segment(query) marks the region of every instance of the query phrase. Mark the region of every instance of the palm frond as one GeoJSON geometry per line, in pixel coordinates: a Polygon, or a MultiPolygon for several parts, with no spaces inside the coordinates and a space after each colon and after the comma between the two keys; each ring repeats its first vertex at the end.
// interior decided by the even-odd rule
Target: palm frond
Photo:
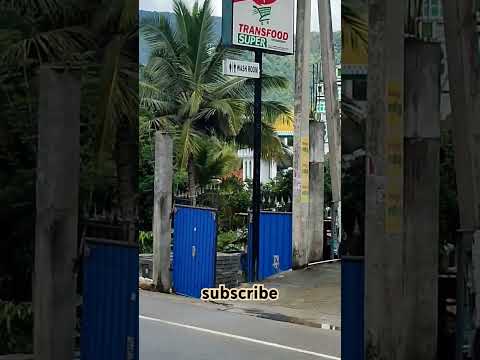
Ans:
{"type": "Polygon", "coordinates": [[[125,36],[119,35],[112,40],[106,47],[104,51],[104,57],[100,77],[100,92],[99,101],[97,107],[97,136],[96,149],[99,154],[104,153],[104,149],[110,146],[114,137],[110,135],[115,132],[115,128],[118,122],[122,119],[129,119],[133,120],[137,116],[139,101],[137,92],[138,80],[138,73],[133,73],[129,71],[129,66],[135,68],[135,63],[129,63],[129,60],[122,56],[122,50],[127,39],[125,36]]]}
{"type": "Polygon", "coordinates": [[[218,81],[214,83],[209,84],[208,89],[211,93],[211,96],[215,98],[227,96],[236,97],[248,97],[250,93],[246,86],[246,82],[245,78],[228,78],[224,76],[218,81]]]}
{"type": "Polygon", "coordinates": [[[178,35],[167,18],[161,15],[157,15],[146,22],[141,28],[141,30],[152,52],[152,54],[158,57],[166,57],[170,59],[174,59],[181,55],[184,47],[178,35]]]}
{"type": "Polygon", "coordinates": [[[208,68],[204,65],[210,62],[209,50],[210,42],[214,35],[213,30],[212,10],[210,4],[210,0],[205,0],[205,1],[201,9],[194,11],[196,26],[200,31],[197,33],[193,33],[191,38],[195,45],[196,50],[195,53],[195,64],[193,73],[195,81],[197,82],[201,81],[205,74],[205,72],[208,68]]]}
{"type": "Polygon", "coordinates": [[[356,9],[350,5],[342,3],[342,16],[341,14],[342,22],[342,44],[348,44],[351,48],[356,49],[354,48],[366,49],[368,42],[368,23],[367,18],[356,9]]]}
{"type": "MultiPolygon", "coordinates": [[[[261,155],[263,159],[272,160],[272,159],[279,160],[284,159],[286,155],[286,150],[274,129],[270,124],[262,122],[262,148],[261,155]]],[[[235,142],[242,148],[253,148],[254,130],[254,122],[246,122],[243,126],[239,133],[235,138],[235,142]]]]}
{"type": "Polygon", "coordinates": [[[212,179],[222,177],[227,175],[240,168],[240,161],[237,155],[236,148],[230,144],[220,141],[215,137],[206,137],[201,140],[198,153],[195,155],[194,160],[198,183],[202,186],[207,185],[212,179]]]}
{"type": "MultiPolygon", "coordinates": [[[[278,101],[270,100],[262,101],[262,121],[270,125],[274,124],[278,121],[288,124],[293,122],[293,112],[291,108],[283,103],[278,101]]],[[[254,104],[250,101],[248,105],[248,117],[249,121],[253,121],[254,108],[254,104]]]]}
{"type": "Polygon", "coordinates": [[[219,126],[224,136],[233,136],[238,133],[243,122],[246,107],[246,103],[243,99],[227,98],[221,98],[217,99],[214,99],[208,102],[200,116],[205,116],[206,118],[210,118],[216,116],[219,123],[219,126]]]}
{"type": "Polygon", "coordinates": [[[45,63],[60,63],[68,61],[73,62],[78,61],[83,59],[85,49],[94,47],[93,35],[83,27],[74,26],[44,31],[33,35],[16,32],[10,32],[10,34],[4,34],[15,40],[0,52],[0,59],[5,65],[25,66],[34,63],[40,64],[45,63]]]}
{"type": "MultiPolygon", "coordinates": [[[[285,90],[289,88],[290,81],[286,77],[277,75],[265,74],[265,72],[262,76],[262,91],[265,92],[274,91],[285,90]]],[[[253,95],[254,79],[249,79],[245,82],[252,90],[251,94],[253,95]]]]}
{"type": "Polygon", "coordinates": [[[176,155],[177,163],[181,169],[186,169],[189,159],[198,152],[199,148],[199,141],[201,141],[202,135],[194,129],[194,119],[188,119],[181,124],[176,137],[176,155]]]}

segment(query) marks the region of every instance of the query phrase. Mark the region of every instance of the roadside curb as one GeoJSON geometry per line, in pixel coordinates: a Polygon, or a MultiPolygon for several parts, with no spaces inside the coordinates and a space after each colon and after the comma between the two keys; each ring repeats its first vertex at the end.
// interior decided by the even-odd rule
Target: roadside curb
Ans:
{"type": "MultiPolygon", "coordinates": [[[[19,353],[17,354],[10,354],[0,355],[0,360],[34,360],[34,354],[23,354],[19,353]]],[[[75,357],[71,360],[79,360],[80,358],[80,353],[79,351],[75,351],[73,355],[75,357]]]]}
{"type": "Polygon", "coordinates": [[[241,314],[258,318],[266,319],[275,321],[288,323],[326,330],[331,331],[341,331],[341,327],[339,326],[328,323],[319,323],[281,314],[279,313],[267,313],[260,310],[254,309],[244,309],[233,306],[235,305],[211,301],[211,303],[218,305],[224,306],[226,308],[218,310],[234,313],[241,314]]]}

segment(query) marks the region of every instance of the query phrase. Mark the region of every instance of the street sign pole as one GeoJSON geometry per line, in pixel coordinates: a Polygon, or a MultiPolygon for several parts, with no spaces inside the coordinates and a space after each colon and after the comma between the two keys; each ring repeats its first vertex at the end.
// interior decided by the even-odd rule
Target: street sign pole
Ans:
{"type": "Polygon", "coordinates": [[[256,78],[254,84],[254,153],[253,186],[252,209],[252,238],[253,242],[252,263],[253,281],[258,280],[258,260],[260,235],[260,219],[261,197],[260,167],[261,161],[261,133],[262,129],[261,114],[262,81],[261,77],[262,71],[262,66],[263,54],[261,50],[255,48],[255,62],[259,64],[260,70],[260,77],[256,78]]]}
{"type": "Polygon", "coordinates": [[[260,185],[261,139],[262,126],[261,121],[261,94],[262,82],[261,77],[263,52],[281,55],[294,55],[294,0],[222,0],[222,45],[226,47],[234,47],[255,52],[255,63],[231,59],[224,59],[224,74],[228,76],[236,76],[254,78],[254,160],[252,206],[251,233],[249,248],[249,276],[254,282],[258,277],[258,267],[261,195],[260,185]]]}

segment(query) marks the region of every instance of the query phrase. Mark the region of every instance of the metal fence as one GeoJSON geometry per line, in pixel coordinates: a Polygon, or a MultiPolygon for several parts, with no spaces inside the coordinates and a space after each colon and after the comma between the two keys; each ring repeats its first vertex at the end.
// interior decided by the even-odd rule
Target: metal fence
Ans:
{"type": "Polygon", "coordinates": [[[176,205],[174,213],[173,264],[173,288],[176,293],[188,296],[200,298],[201,289],[214,287],[215,283],[216,249],[217,230],[216,213],[216,209],[200,208],[176,205]]]}
{"type": "Polygon", "coordinates": [[[87,240],[83,268],[83,296],[82,319],[80,345],[81,349],[81,360],[123,359],[134,360],[139,360],[138,338],[139,334],[138,319],[139,315],[138,290],[138,247],[119,242],[118,243],[87,240]]]}
{"type": "MultiPolygon", "coordinates": [[[[290,270],[292,267],[292,213],[272,212],[262,211],[260,215],[260,238],[258,260],[258,280],[262,280],[279,272],[290,270]]],[[[254,281],[252,272],[251,274],[252,264],[252,253],[249,249],[252,249],[252,227],[250,223],[249,229],[248,252],[248,277],[249,281],[254,281]]]]}
{"type": "Polygon", "coordinates": [[[341,342],[341,352],[343,360],[364,360],[364,261],[363,257],[342,257],[341,264],[341,327],[342,331],[341,342]]]}

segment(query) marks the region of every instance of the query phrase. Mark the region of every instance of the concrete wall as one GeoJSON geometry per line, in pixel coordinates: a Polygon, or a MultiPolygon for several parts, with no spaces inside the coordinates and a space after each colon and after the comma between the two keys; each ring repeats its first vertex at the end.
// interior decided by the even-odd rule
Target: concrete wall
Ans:
{"type": "MultiPolygon", "coordinates": [[[[253,175],[253,150],[249,149],[240,149],[237,153],[242,162],[242,176],[243,180],[252,179],[253,175]]],[[[273,179],[277,176],[277,163],[274,161],[269,161],[262,159],[261,164],[260,179],[261,183],[265,183],[273,179]]]]}
{"type": "Polygon", "coordinates": [[[243,275],[241,265],[241,253],[234,253],[230,254],[224,253],[217,253],[216,270],[216,286],[223,284],[228,288],[237,287],[243,280],[243,275]]]}
{"type": "MultiPolygon", "coordinates": [[[[243,275],[241,265],[241,253],[217,253],[216,268],[216,286],[223,284],[228,287],[237,287],[243,280],[243,275]]],[[[139,277],[152,278],[152,264],[153,254],[141,254],[139,258],[139,277]]],[[[173,253],[171,256],[171,263],[173,263],[173,253]]]]}

